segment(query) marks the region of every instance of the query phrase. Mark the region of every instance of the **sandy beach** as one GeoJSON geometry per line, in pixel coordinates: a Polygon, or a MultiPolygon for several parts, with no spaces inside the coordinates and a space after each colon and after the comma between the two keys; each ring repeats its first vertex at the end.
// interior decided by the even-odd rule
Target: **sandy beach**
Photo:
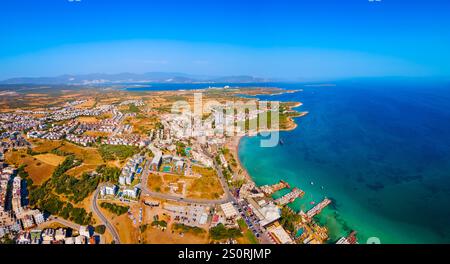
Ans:
{"type": "MultiPolygon", "coordinates": [[[[251,176],[242,164],[239,155],[239,146],[241,139],[248,135],[238,135],[240,136],[235,136],[228,138],[225,144],[230,151],[233,156],[236,159],[238,171],[241,171],[240,176],[244,178],[248,182],[254,182],[251,176]]],[[[288,123],[287,128],[282,129],[278,129],[278,131],[291,131],[297,128],[297,124],[293,118],[302,117],[308,114],[308,112],[298,112],[299,115],[294,117],[287,117],[288,123]]],[[[292,106],[288,108],[291,110],[302,105],[302,103],[298,102],[292,106]]],[[[274,130],[267,129],[269,130],[262,130],[258,132],[269,132],[274,130]]]]}

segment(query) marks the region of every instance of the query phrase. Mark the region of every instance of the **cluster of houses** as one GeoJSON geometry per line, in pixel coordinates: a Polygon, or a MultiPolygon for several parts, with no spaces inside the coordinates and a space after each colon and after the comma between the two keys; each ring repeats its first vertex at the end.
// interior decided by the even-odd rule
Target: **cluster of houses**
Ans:
{"type": "Polygon", "coordinates": [[[22,232],[17,236],[16,241],[17,244],[100,244],[100,236],[94,234],[94,229],[90,226],[80,226],[79,230],[77,235],[72,234],[74,233],[72,229],[62,228],[52,229],[54,228],[47,228],[43,230],[37,229],[22,232]]]}
{"type": "Polygon", "coordinates": [[[24,230],[28,230],[45,222],[45,218],[43,213],[37,209],[33,210],[23,205],[22,186],[22,181],[19,176],[15,176],[16,172],[16,169],[12,167],[4,167],[4,163],[0,161],[0,238],[8,234],[15,234],[24,230]]]}
{"type": "Polygon", "coordinates": [[[127,100],[122,102],[118,105],[128,105],[132,104],[138,107],[146,105],[145,104],[143,100],[127,100]]]}
{"type": "Polygon", "coordinates": [[[76,101],[66,102],[64,105],[64,107],[72,107],[83,104],[84,103],[88,101],[86,100],[74,100],[76,101]]]}
{"type": "MultiPolygon", "coordinates": [[[[51,108],[47,111],[22,111],[18,114],[10,113],[4,113],[0,114],[0,130],[6,130],[0,135],[2,138],[11,137],[10,142],[1,142],[8,148],[27,147],[31,146],[25,139],[20,136],[20,131],[26,131],[27,138],[40,138],[50,140],[61,140],[65,138],[69,141],[83,146],[87,146],[97,141],[98,137],[83,135],[87,131],[111,133],[107,139],[102,140],[101,144],[134,146],[139,147],[146,147],[150,142],[150,138],[132,134],[133,127],[129,124],[122,124],[123,120],[127,117],[136,115],[133,113],[122,113],[113,105],[105,105],[90,109],[78,109],[73,107],[85,102],[85,99],[66,103],[63,107],[57,107],[51,108]],[[82,116],[98,116],[111,111],[113,117],[100,120],[94,123],[82,123],[75,121],[75,118],[82,116]],[[65,121],[66,120],[71,120],[64,124],[57,124],[47,125],[53,122],[65,121]]],[[[145,105],[142,100],[131,100],[123,102],[123,104],[134,104],[137,106],[145,105]]]]}
{"type": "MultiPolygon", "coordinates": [[[[0,130],[5,130],[6,132],[23,131],[27,131],[27,138],[41,138],[51,140],[60,140],[67,136],[71,141],[76,142],[82,145],[86,144],[93,138],[85,138],[77,139],[74,135],[80,135],[87,131],[95,131],[119,134],[130,133],[133,128],[129,125],[122,125],[121,123],[126,116],[131,114],[123,114],[113,105],[104,105],[90,109],[78,109],[73,107],[85,102],[85,100],[76,100],[78,101],[68,102],[62,107],[54,107],[44,111],[19,111],[15,113],[4,113],[0,114],[0,130]],[[108,112],[112,112],[113,116],[112,118],[102,120],[97,123],[81,123],[74,121],[77,117],[86,116],[99,116],[108,112]],[[54,124],[49,127],[47,124],[67,120],[73,120],[65,124],[59,125],[54,124]]],[[[128,145],[138,145],[142,143],[135,139],[131,139],[126,142],[118,140],[115,144],[125,143],[128,145]]],[[[141,102],[136,102],[139,106],[141,102]]],[[[2,136],[8,136],[7,133],[2,136]]]]}
{"type": "Polygon", "coordinates": [[[149,138],[144,138],[138,135],[132,134],[133,135],[121,136],[112,136],[102,140],[102,144],[113,145],[123,145],[127,146],[146,147],[150,142],[149,138]]]}
{"type": "Polygon", "coordinates": [[[70,134],[66,136],[66,140],[67,140],[76,144],[78,144],[86,147],[87,146],[95,143],[98,138],[99,137],[89,136],[78,136],[71,134],[70,134]]]}
{"type": "Polygon", "coordinates": [[[22,115],[14,113],[1,113],[0,116],[0,130],[2,129],[8,131],[20,131],[27,130],[35,128],[37,128],[43,124],[43,120],[34,118],[35,117],[24,115],[22,115]]]}
{"type": "Polygon", "coordinates": [[[73,134],[78,135],[80,135],[88,131],[104,132],[109,133],[113,132],[114,130],[115,125],[111,124],[104,124],[107,119],[97,122],[93,123],[80,123],[80,124],[73,132],[73,134]]]}
{"type": "Polygon", "coordinates": [[[67,135],[74,131],[78,125],[78,122],[72,121],[62,125],[51,125],[51,127],[47,130],[31,130],[27,132],[27,138],[39,138],[51,140],[59,140],[63,138],[67,135]]]}
{"type": "Polygon", "coordinates": [[[74,119],[78,117],[85,116],[99,116],[111,110],[114,107],[111,105],[105,105],[90,109],[78,109],[71,107],[73,106],[64,107],[58,110],[48,112],[46,117],[51,120],[54,121],[61,121],[74,119]]]}
{"type": "Polygon", "coordinates": [[[30,146],[31,145],[26,139],[21,136],[19,132],[14,132],[12,133],[4,132],[0,138],[6,139],[8,139],[4,141],[0,141],[0,148],[5,149],[13,149],[26,148],[30,146]]]}

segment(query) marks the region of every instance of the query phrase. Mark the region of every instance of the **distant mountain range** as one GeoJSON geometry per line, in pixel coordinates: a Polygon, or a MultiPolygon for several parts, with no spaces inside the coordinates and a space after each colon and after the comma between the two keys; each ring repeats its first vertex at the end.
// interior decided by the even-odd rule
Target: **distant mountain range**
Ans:
{"type": "Polygon", "coordinates": [[[133,83],[260,83],[274,81],[274,80],[244,75],[240,76],[224,76],[220,77],[193,75],[181,73],[159,72],[148,72],[150,73],[138,74],[132,73],[104,74],[100,73],[79,75],[64,75],[53,77],[29,77],[13,78],[2,81],[0,81],[0,84],[9,84],[11,85],[24,84],[53,85],[57,84],[66,85],[95,85],[110,84],[133,83]]]}

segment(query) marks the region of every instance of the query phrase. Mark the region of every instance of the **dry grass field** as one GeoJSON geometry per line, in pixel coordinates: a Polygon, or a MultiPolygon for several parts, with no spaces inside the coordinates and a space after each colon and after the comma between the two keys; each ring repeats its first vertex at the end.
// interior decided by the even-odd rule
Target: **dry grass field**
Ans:
{"type": "Polygon", "coordinates": [[[89,131],[87,131],[82,134],[86,136],[99,137],[106,137],[110,135],[110,133],[106,132],[89,131]]]}
{"type": "Polygon", "coordinates": [[[38,152],[48,152],[61,146],[62,142],[63,141],[53,141],[41,139],[35,139],[31,140],[31,142],[33,145],[33,151],[38,152]]]}
{"type": "Polygon", "coordinates": [[[34,156],[34,158],[38,159],[38,160],[48,164],[56,167],[57,166],[64,161],[65,158],[54,154],[48,153],[46,154],[42,154],[34,156]]]}
{"type": "MultiPolygon", "coordinates": [[[[35,146],[32,151],[39,152],[49,152],[55,149],[69,154],[73,154],[78,158],[83,160],[83,165],[70,169],[66,174],[77,177],[80,176],[85,172],[94,171],[98,165],[104,164],[103,160],[98,152],[96,148],[87,148],[78,146],[69,142],[44,140],[40,139],[34,139],[31,143],[35,146]]],[[[18,166],[22,164],[27,164],[26,171],[29,173],[35,184],[41,184],[52,175],[53,171],[60,163],[64,161],[65,157],[50,153],[41,154],[34,156],[28,155],[25,150],[20,150],[20,151],[8,153],[8,161],[18,166]]]]}
{"type": "Polygon", "coordinates": [[[72,176],[77,177],[81,177],[81,175],[85,172],[95,171],[95,170],[97,167],[97,165],[95,165],[83,164],[79,166],[71,169],[66,172],[66,174],[72,176]]]}
{"type": "MultiPolygon", "coordinates": [[[[128,214],[125,214],[118,216],[99,206],[100,210],[115,227],[119,234],[120,238],[122,244],[137,244],[139,241],[139,235],[140,231],[138,226],[133,224],[132,220],[129,218],[128,214]]],[[[124,206],[129,204],[125,204],[117,202],[109,202],[116,204],[124,206]]],[[[135,207],[137,206],[139,205],[135,205],[135,207]]]]}
{"type": "Polygon", "coordinates": [[[161,192],[163,185],[163,181],[161,176],[157,174],[153,174],[153,173],[148,176],[148,178],[147,185],[150,190],[158,192],[161,192]]]}
{"type": "Polygon", "coordinates": [[[194,173],[198,173],[202,175],[202,177],[194,179],[188,186],[187,191],[187,196],[193,198],[212,199],[216,199],[222,196],[224,192],[217,175],[213,169],[209,169],[196,166],[192,167],[194,173]]]}
{"type": "Polygon", "coordinates": [[[148,176],[147,186],[150,190],[163,193],[170,193],[169,184],[172,183],[178,183],[180,189],[177,193],[182,191],[182,184],[179,184],[179,181],[182,181],[186,183],[186,192],[185,196],[190,198],[211,199],[217,199],[221,197],[224,193],[216,172],[212,169],[210,169],[194,166],[194,172],[202,175],[202,177],[195,178],[172,174],[164,173],[155,174],[153,173],[148,176]]]}
{"type": "Polygon", "coordinates": [[[142,236],[143,240],[146,244],[207,244],[209,241],[208,235],[206,232],[202,234],[197,234],[187,233],[181,234],[178,232],[172,232],[172,227],[170,224],[167,230],[163,231],[160,229],[152,227],[148,227],[142,236]]]}
{"type": "Polygon", "coordinates": [[[85,123],[95,123],[99,121],[96,117],[86,116],[82,116],[84,117],[79,117],[76,119],[78,122],[85,123]]]}
{"type": "Polygon", "coordinates": [[[28,173],[32,180],[33,180],[34,184],[39,185],[46,181],[46,180],[50,178],[56,166],[46,163],[38,159],[27,154],[25,150],[19,150],[21,151],[9,152],[7,153],[5,158],[8,163],[13,164],[17,167],[21,165],[26,165],[25,169],[28,173]]]}
{"type": "Polygon", "coordinates": [[[91,108],[95,105],[96,101],[95,99],[90,99],[85,102],[79,105],[78,105],[74,107],[80,109],[87,108],[91,108]]]}
{"type": "Polygon", "coordinates": [[[67,153],[73,153],[77,158],[82,159],[84,164],[95,165],[99,165],[104,163],[102,158],[96,148],[81,147],[74,144],[68,142],[64,142],[64,144],[60,147],[58,149],[67,153]]]}

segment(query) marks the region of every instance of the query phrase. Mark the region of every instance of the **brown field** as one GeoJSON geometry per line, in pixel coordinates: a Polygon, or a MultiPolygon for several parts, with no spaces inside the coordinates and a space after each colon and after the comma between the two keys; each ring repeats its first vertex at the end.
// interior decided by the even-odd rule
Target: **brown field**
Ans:
{"type": "Polygon", "coordinates": [[[39,160],[38,159],[26,154],[27,153],[24,150],[13,152],[8,152],[5,157],[7,162],[16,166],[27,165],[25,169],[28,173],[32,180],[33,180],[34,184],[39,185],[46,181],[46,180],[50,178],[56,166],[51,165],[39,160]]]}
{"type": "Polygon", "coordinates": [[[35,94],[31,93],[26,94],[25,96],[34,97],[38,97],[47,96],[45,94],[33,93],[35,94]]]}
{"type": "Polygon", "coordinates": [[[39,224],[39,228],[44,229],[49,228],[53,229],[64,228],[68,228],[68,227],[64,225],[57,222],[45,222],[40,225],[39,224]]]}
{"type": "Polygon", "coordinates": [[[148,177],[147,185],[149,189],[153,191],[160,192],[162,189],[163,182],[161,176],[156,174],[151,173],[148,177]]]}
{"type": "Polygon", "coordinates": [[[95,105],[96,101],[95,99],[90,99],[88,100],[84,103],[76,106],[74,107],[79,109],[82,108],[91,108],[95,105]]]}
{"type": "Polygon", "coordinates": [[[56,167],[57,166],[64,161],[65,158],[54,154],[48,153],[47,154],[43,154],[34,156],[34,158],[38,159],[38,160],[48,164],[56,167]]]}
{"type": "Polygon", "coordinates": [[[34,146],[33,151],[40,152],[48,152],[61,146],[62,142],[63,141],[52,141],[40,139],[34,139],[30,141],[35,147],[34,146]]]}
{"type": "Polygon", "coordinates": [[[148,226],[142,234],[142,243],[149,244],[204,244],[209,242],[209,240],[207,232],[200,234],[186,233],[181,236],[179,232],[172,232],[172,228],[173,222],[170,217],[165,210],[161,207],[151,208],[144,205],[143,216],[143,223],[148,226]],[[154,215],[158,215],[159,220],[163,220],[167,222],[168,228],[164,231],[158,228],[150,226],[152,224],[154,215]]]}
{"type": "Polygon", "coordinates": [[[66,174],[72,176],[76,177],[80,177],[84,172],[88,172],[95,171],[95,170],[97,167],[97,165],[93,165],[83,164],[79,166],[71,169],[66,172],[66,174]]]}
{"type": "Polygon", "coordinates": [[[204,234],[200,234],[184,233],[182,237],[178,232],[173,232],[170,224],[167,230],[163,231],[160,229],[149,226],[143,234],[143,242],[147,244],[207,244],[209,241],[208,234],[205,232],[204,234]]]}
{"type": "MultiPolygon", "coordinates": [[[[176,183],[180,180],[182,180],[188,183],[191,179],[177,175],[165,173],[162,173],[154,174],[153,173],[148,176],[147,187],[153,191],[164,193],[170,193],[169,184],[172,183],[176,183]]],[[[180,189],[178,190],[180,191],[182,190],[182,186],[183,185],[179,184],[180,189]]]]}
{"type": "MultiPolygon", "coordinates": [[[[127,214],[125,214],[118,216],[99,206],[100,210],[105,216],[115,227],[119,234],[120,238],[122,244],[137,244],[139,241],[139,228],[136,226],[134,226],[132,221],[127,214]]],[[[109,202],[114,203],[121,205],[126,205],[118,202],[109,202]]]]}
{"type": "Polygon", "coordinates": [[[209,169],[196,166],[192,167],[194,173],[198,173],[202,175],[202,177],[194,179],[191,184],[188,185],[187,192],[188,197],[196,198],[211,199],[216,199],[223,195],[224,193],[223,189],[216,173],[213,169],[209,169]]]}
{"type": "MultiPolygon", "coordinates": [[[[179,175],[165,173],[153,174],[153,173],[148,176],[147,186],[150,190],[163,193],[169,193],[169,183],[178,183],[179,180],[186,182],[186,197],[192,198],[211,199],[216,199],[222,196],[224,192],[215,171],[211,169],[204,168],[198,167],[192,167],[195,168],[195,172],[200,174],[203,176],[198,178],[187,177],[179,175]]],[[[183,190],[182,189],[182,184],[179,184],[179,191],[183,190]]]]}
{"type": "Polygon", "coordinates": [[[100,120],[102,120],[107,119],[112,117],[112,114],[110,113],[104,113],[106,114],[101,114],[103,115],[96,117],[100,120]]]}
{"type": "Polygon", "coordinates": [[[141,113],[143,114],[138,114],[136,117],[125,120],[127,121],[124,122],[133,126],[133,131],[134,133],[143,134],[148,134],[150,130],[155,128],[156,124],[160,121],[156,115],[148,113],[141,113]]]}
{"type": "Polygon", "coordinates": [[[78,122],[85,123],[95,123],[99,121],[96,117],[93,117],[87,116],[85,117],[79,117],[76,119],[78,122]]]}
{"type": "Polygon", "coordinates": [[[70,153],[73,153],[77,158],[82,159],[85,164],[94,165],[99,165],[104,163],[101,157],[96,148],[91,148],[81,147],[74,144],[68,142],[64,142],[64,146],[63,144],[59,149],[59,150],[70,153]]]}
{"type": "Polygon", "coordinates": [[[82,135],[97,137],[106,137],[111,133],[105,132],[89,131],[88,131],[87,131],[82,135]]]}

